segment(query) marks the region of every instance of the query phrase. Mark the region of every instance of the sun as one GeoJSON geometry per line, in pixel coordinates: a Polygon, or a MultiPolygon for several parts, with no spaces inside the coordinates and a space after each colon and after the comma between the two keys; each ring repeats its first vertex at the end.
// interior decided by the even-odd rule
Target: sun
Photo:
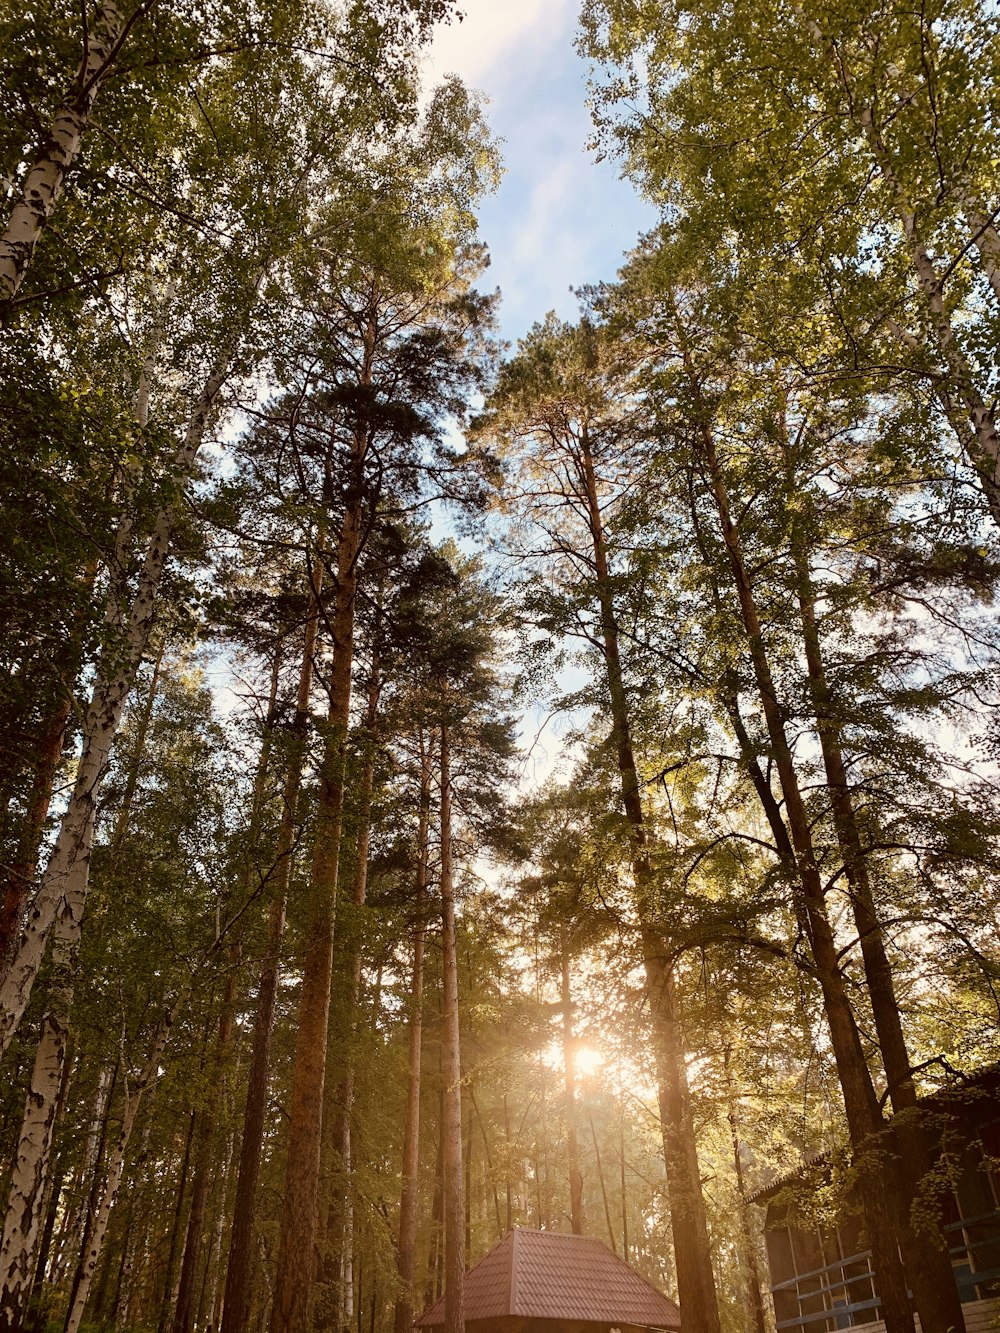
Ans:
{"type": "Polygon", "coordinates": [[[575,1051],[575,1064],[577,1073],[583,1077],[591,1077],[605,1064],[605,1056],[601,1051],[591,1046],[581,1044],[575,1051]]]}

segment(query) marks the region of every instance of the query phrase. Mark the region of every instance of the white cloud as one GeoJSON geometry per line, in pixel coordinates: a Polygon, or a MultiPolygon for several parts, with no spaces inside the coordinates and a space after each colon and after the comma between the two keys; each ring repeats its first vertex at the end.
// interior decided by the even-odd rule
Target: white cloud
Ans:
{"type": "Polygon", "coordinates": [[[463,21],[439,25],[426,63],[426,79],[432,84],[448,73],[458,74],[469,85],[491,93],[513,73],[522,73],[526,65],[534,65],[544,58],[546,50],[563,39],[575,13],[575,0],[465,0],[463,21]]]}

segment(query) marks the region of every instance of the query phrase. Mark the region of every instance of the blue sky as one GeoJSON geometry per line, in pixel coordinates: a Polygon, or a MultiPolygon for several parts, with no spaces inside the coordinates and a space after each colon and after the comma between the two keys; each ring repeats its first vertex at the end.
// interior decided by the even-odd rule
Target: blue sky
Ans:
{"type": "Polygon", "coordinates": [[[498,193],[485,201],[480,211],[482,236],[490,248],[492,263],[483,285],[498,285],[503,293],[502,334],[513,341],[552,308],[563,317],[573,317],[578,307],[569,287],[613,277],[624,253],[653,221],[653,212],[619,176],[614,163],[596,163],[586,144],[592,127],[585,104],[586,67],[573,48],[579,0],[463,0],[464,21],[440,28],[428,61],[429,81],[453,72],[489,97],[488,120],[501,139],[506,174],[498,193]]]}

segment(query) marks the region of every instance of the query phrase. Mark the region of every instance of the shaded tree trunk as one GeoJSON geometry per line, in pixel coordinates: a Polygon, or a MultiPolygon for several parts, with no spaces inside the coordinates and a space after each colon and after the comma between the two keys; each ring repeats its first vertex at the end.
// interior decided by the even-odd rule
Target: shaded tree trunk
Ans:
{"type": "MultiPolygon", "coordinates": [[[[238,981],[239,948],[234,946],[230,969],[226,979],[213,1055],[209,1063],[206,1099],[200,1111],[191,1194],[191,1202],[181,1267],[178,1296],[173,1323],[174,1333],[192,1333],[197,1309],[197,1274],[202,1255],[203,1233],[209,1194],[214,1174],[214,1158],[217,1151],[216,1132],[225,1081],[225,1069],[235,1025],[235,1005],[238,981]]],[[[263,771],[259,775],[259,788],[263,786],[263,771]]],[[[266,757],[260,768],[266,771],[266,757]]]]}
{"type": "MultiPolygon", "coordinates": [[[[97,798],[128,697],[151,632],[163,573],[169,556],[174,528],[184,510],[178,503],[158,513],[146,549],[134,595],[128,605],[109,609],[109,617],[121,630],[121,644],[100,663],[83,723],[83,744],[72,793],[60,823],[56,841],[0,991],[0,1056],[6,1051],[23,1017],[54,926],[60,923],[62,957],[55,974],[64,978],[59,984],[69,987],[87,896],[97,798]]],[[[172,465],[178,477],[189,477],[211,415],[230,370],[234,349],[226,348],[203,387],[172,465]]]]}
{"type": "Polygon", "coordinates": [[[401,1287],[394,1314],[394,1333],[409,1333],[414,1319],[413,1282],[416,1264],[416,1249],[420,1131],[421,1060],[422,1052],[424,963],[431,785],[431,756],[422,734],[419,738],[421,753],[421,769],[418,822],[414,920],[412,928],[412,977],[409,1007],[408,1056],[408,1084],[404,1130],[397,1266],[401,1287]]]}
{"type": "MultiPolygon", "coordinates": [[[[290,1114],[291,1121],[276,1279],[271,1319],[271,1333],[301,1333],[311,1325],[311,1304],[318,1222],[318,1201],[334,928],[343,818],[345,762],[352,680],[357,564],[363,544],[364,463],[367,446],[367,431],[360,429],[355,433],[350,481],[337,551],[336,591],[332,629],[333,653],[329,684],[329,704],[306,917],[305,943],[290,1114]]],[[[369,320],[362,382],[370,385],[375,336],[374,321],[369,320]]]]}
{"type": "Polygon", "coordinates": [[[573,1011],[571,989],[570,956],[567,927],[563,923],[560,930],[562,1036],[565,1089],[568,1174],[569,1178],[571,1227],[573,1234],[583,1235],[585,1230],[583,1194],[583,1179],[580,1163],[577,1127],[576,1084],[575,1067],[576,1045],[573,1029],[573,1011]]]}
{"type": "Polygon", "coordinates": [[[453,873],[450,750],[449,725],[444,719],[440,733],[440,862],[442,930],[443,1060],[444,1101],[443,1138],[443,1169],[445,1312],[444,1333],[464,1333],[464,1256],[465,1224],[463,1190],[460,1030],[459,1023],[458,968],[453,873]]]}
{"type": "Polygon", "coordinates": [[[619,644],[619,638],[595,468],[589,441],[584,431],[579,447],[579,467],[590,529],[615,748],[622,787],[622,800],[632,839],[632,863],[636,886],[646,988],[652,1024],[660,1113],[679,1298],[689,1333],[719,1333],[720,1321],[689,1092],[684,1049],[679,1020],[673,958],[668,945],[651,920],[651,906],[655,899],[653,876],[649,856],[649,836],[640,795],[640,782],[633,750],[619,644]]]}
{"type": "Polygon", "coordinates": [[[291,748],[287,760],[274,862],[275,883],[268,915],[266,946],[260,974],[247,1093],[222,1314],[221,1333],[244,1333],[248,1319],[253,1243],[253,1225],[267,1107],[267,1092],[281,950],[289,885],[299,825],[302,775],[307,745],[310,700],[318,632],[323,571],[321,560],[309,574],[308,602],[294,716],[291,731],[291,748]]]}
{"type": "MultiPolygon", "coordinates": [[[[729,497],[705,415],[696,424],[698,447],[705,464],[735,584],[762,710],[784,801],[796,874],[793,891],[797,894],[821,990],[853,1148],[860,1175],[866,1217],[887,1333],[912,1333],[912,1316],[898,1248],[897,1210],[893,1188],[882,1165],[879,1137],[885,1127],[862,1047],[825,904],[825,896],[813,846],[811,828],[802,797],[768,659],[751,583],[746,569],[739,536],[730,516],[729,497]]],[[[692,382],[698,409],[705,414],[696,380],[692,382]]]]}
{"type": "Polygon", "coordinates": [[[938,1244],[912,1224],[911,1209],[932,1166],[927,1138],[917,1116],[917,1096],[882,925],[877,911],[841,741],[841,734],[824,662],[809,560],[799,535],[794,533],[791,544],[805,652],[810,698],[815,715],[834,825],[844,863],[853,915],[859,939],[867,988],[895,1119],[892,1128],[900,1151],[893,1155],[892,1168],[901,1186],[900,1238],[908,1280],[926,1333],[964,1332],[964,1316],[944,1235],[938,1244]]]}
{"type": "Polygon", "coordinates": [[[123,1119],[118,1137],[109,1159],[105,1184],[95,1218],[93,1231],[84,1254],[81,1273],[66,1319],[65,1333],[78,1333],[89,1296],[94,1274],[102,1252],[112,1209],[116,1200],[122,1177],[127,1149],[143,1094],[155,1081],[174,1018],[174,1009],[170,1008],[163,1016],[154,1037],[151,1052],[134,1087],[130,1090],[126,1084],[123,1119]]]}

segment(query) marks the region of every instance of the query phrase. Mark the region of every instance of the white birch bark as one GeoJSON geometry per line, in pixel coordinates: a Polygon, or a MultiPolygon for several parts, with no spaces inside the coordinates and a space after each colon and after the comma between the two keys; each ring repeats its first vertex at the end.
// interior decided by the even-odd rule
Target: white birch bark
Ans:
{"type": "Polygon", "coordinates": [[[14,1167],[12,1172],[0,1252],[0,1329],[19,1328],[23,1305],[29,1291],[43,1210],[40,1205],[44,1192],[56,1114],[57,1092],[64,1061],[66,1029],[51,1013],[44,1022],[32,1072],[14,1167]]]}
{"type": "Polygon", "coordinates": [[[997,230],[993,216],[987,213],[980,201],[975,198],[969,189],[963,188],[959,199],[975,246],[979,254],[981,267],[997,298],[1000,299],[1000,234],[997,230]]]}
{"type": "Polygon", "coordinates": [[[175,1009],[171,1008],[165,1012],[155,1035],[151,1052],[137,1082],[130,1091],[126,1082],[124,1115],[119,1135],[109,1159],[107,1176],[82,1264],[81,1275],[73,1303],[66,1320],[65,1333],[77,1333],[86,1307],[98,1261],[102,1252],[112,1209],[116,1200],[122,1177],[127,1148],[144,1092],[156,1079],[160,1061],[168,1041],[175,1009]]]}
{"type": "Polygon", "coordinates": [[[27,271],[40,236],[52,215],[68,174],[80,153],[83,136],[88,126],[93,105],[104,82],[112,69],[127,27],[114,0],[103,0],[86,34],[82,61],[56,112],[50,127],[26,176],[22,190],[12,209],[0,242],[0,304],[13,299],[27,271]]]}
{"type": "MultiPolygon", "coordinates": [[[[84,719],[82,752],[73,791],[61,822],[55,846],[30,909],[14,958],[0,986],[0,1056],[7,1049],[23,1017],[54,924],[63,914],[67,919],[66,931],[78,941],[87,895],[97,796],[124,711],[152,626],[159,588],[169,553],[172,532],[180,511],[172,505],[158,514],[135,592],[123,620],[123,643],[115,659],[102,662],[84,719]]],[[[225,349],[200,394],[173,464],[176,475],[188,476],[203,439],[208,419],[230,370],[232,347],[225,349]]]]}

